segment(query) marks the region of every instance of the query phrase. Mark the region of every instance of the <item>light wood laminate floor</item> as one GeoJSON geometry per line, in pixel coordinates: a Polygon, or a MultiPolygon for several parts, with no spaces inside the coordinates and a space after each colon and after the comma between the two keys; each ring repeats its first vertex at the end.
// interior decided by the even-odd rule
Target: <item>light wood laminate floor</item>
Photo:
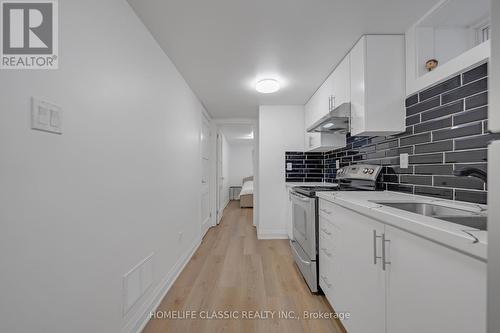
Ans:
{"type": "Polygon", "coordinates": [[[333,312],[324,297],[311,294],[294,263],[287,240],[257,240],[256,231],[252,224],[252,209],[240,209],[237,202],[231,202],[226,209],[221,223],[208,231],[200,246],[165,297],[157,310],[161,312],[195,310],[197,315],[206,314],[222,310],[236,311],[240,318],[246,310],[249,315],[256,311],[292,311],[302,318],[296,319],[279,319],[276,312],[274,319],[151,319],[142,333],[187,332],[330,332],[338,333],[345,332],[334,319],[302,319],[303,311],[318,312],[333,312]]]}

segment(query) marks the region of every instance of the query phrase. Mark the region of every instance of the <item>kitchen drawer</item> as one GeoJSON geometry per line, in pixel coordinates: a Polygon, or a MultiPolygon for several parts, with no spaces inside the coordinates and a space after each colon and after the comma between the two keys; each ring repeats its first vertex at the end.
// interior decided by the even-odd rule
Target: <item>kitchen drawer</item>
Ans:
{"type": "Polygon", "coordinates": [[[330,222],[334,222],[335,210],[337,206],[338,208],[338,206],[332,203],[325,200],[321,199],[319,203],[319,216],[324,218],[330,222]]]}
{"type": "Polygon", "coordinates": [[[334,305],[332,302],[335,294],[333,267],[334,263],[326,256],[320,252],[319,257],[319,284],[321,288],[327,297],[332,306],[334,305]]]}
{"type": "Polygon", "coordinates": [[[336,227],[329,221],[324,217],[320,215],[319,224],[319,236],[325,238],[325,240],[332,241],[334,240],[336,231],[336,227]]]}
{"type": "Polygon", "coordinates": [[[319,247],[318,251],[320,256],[322,255],[326,256],[327,259],[330,260],[334,261],[334,257],[337,251],[334,240],[328,240],[324,237],[321,235],[319,238],[319,247]]]}

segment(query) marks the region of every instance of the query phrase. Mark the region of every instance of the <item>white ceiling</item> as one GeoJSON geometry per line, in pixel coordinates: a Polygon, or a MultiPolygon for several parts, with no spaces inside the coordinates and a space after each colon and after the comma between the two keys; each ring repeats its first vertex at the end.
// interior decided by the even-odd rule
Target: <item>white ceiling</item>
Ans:
{"type": "Polygon", "coordinates": [[[218,127],[223,134],[226,138],[229,144],[253,144],[254,131],[252,125],[234,124],[225,124],[223,125],[219,125],[218,127]]]}
{"type": "Polygon", "coordinates": [[[219,118],[238,117],[256,117],[259,104],[304,104],[363,33],[403,33],[439,0],[209,0],[128,0],[131,5],[212,115],[219,118]],[[279,92],[271,95],[259,95],[254,88],[256,80],[271,77],[281,80],[282,88],[279,92]]]}

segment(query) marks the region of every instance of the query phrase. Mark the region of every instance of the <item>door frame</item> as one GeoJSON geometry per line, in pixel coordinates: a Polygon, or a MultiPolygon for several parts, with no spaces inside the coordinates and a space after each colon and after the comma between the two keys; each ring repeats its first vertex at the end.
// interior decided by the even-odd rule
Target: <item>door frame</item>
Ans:
{"type": "MultiPolygon", "coordinates": [[[[258,132],[258,119],[250,118],[225,118],[223,119],[214,119],[214,123],[216,127],[216,132],[218,137],[220,131],[219,127],[223,125],[251,125],[254,131],[253,150],[254,195],[254,204],[253,225],[256,226],[258,222],[258,213],[257,215],[258,207],[258,145],[259,141],[258,132]]],[[[218,224],[223,214],[223,209],[218,213],[220,200],[219,187],[219,166],[218,162],[219,154],[219,150],[223,147],[219,147],[218,138],[215,139],[216,155],[215,179],[216,195],[215,206],[216,224],[218,224]]]]}
{"type": "Polygon", "coordinates": [[[222,183],[221,179],[223,172],[222,168],[223,152],[222,146],[223,144],[222,138],[222,134],[219,129],[217,129],[216,136],[216,173],[215,177],[216,181],[216,200],[215,215],[216,219],[215,220],[215,224],[218,225],[219,224],[223,214],[223,208],[221,208],[221,189],[222,183]]]}
{"type": "Polygon", "coordinates": [[[199,137],[200,147],[199,151],[200,159],[200,208],[200,225],[202,232],[202,237],[207,232],[210,227],[214,226],[214,220],[213,203],[214,199],[213,188],[213,181],[212,177],[213,169],[213,124],[211,117],[207,112],[202,112],[200,126],[200,133],[199,137]],[[208,139],[207,145],[209,157],[208,172],[207,183],[203,183],[204,162],[203,141],[203,126],[207,126],[209,131],[207,141],[208,139]],[[202,194],[208,192],[208,200],[209,214],[208,221],[203,219],[202,202],[202,194]]]}

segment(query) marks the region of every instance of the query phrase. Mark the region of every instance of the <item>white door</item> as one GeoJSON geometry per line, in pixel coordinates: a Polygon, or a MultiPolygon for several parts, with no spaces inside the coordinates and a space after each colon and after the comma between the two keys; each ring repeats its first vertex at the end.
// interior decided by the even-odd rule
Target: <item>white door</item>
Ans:
{"type": "Polygon", "coordinates": [[[387,333],[442,333],[446,332],[461,333],[486,333],[486,263],[422,238],[386,225],[387,251],[388,255],[387,260],[391,262],[387,267],[387,333]]]}
{"type": "Polygon", "coordinates": [[[216,214],[216,222],[218,225],[222,217],[223,212],[223,208],[220,207],[223,205],[224,200],[223,193],[223,156],[222,158],[223,151],[223,147],[222,136],[217,132],[217,138],[216,143],[217,147],[216,152],[217,150],[217,159],[216,163],[217,167],[217,197],[216,201],[217,201],[216,205],[217,209],[216,214]]]}
{"type": "Polygon", "coordinates": [[[210,144],[211,133],[209,121],[203,114],[202,118],[202,122],[200,143],[201,149],[201,166],[202,170],[201,179],[201,216],[202,234],[204,235],[206,231],[207,231],[211,224],[210,199],[210,167],[211,163],[210,144]]]}
{"type": "MultiPolygon", "coordinates": [[[[376,258],[381,256],[381,236],[384,231],[384,225],[354,212],[337,205],[331,205],[326,209],[330,210],[331,221],[337,233],[335,248],[337,249],[335,259],[335,263],[331,265],[331,271],[333,290],[332,297],[336,312],[350,312],[350,318],[343,321],[344,326],[349,333],[385,333],[385,273],[382,269],[381,258],[376,258]]],[[[406,332],[403,330],[398,333],[406,332]]]]}

